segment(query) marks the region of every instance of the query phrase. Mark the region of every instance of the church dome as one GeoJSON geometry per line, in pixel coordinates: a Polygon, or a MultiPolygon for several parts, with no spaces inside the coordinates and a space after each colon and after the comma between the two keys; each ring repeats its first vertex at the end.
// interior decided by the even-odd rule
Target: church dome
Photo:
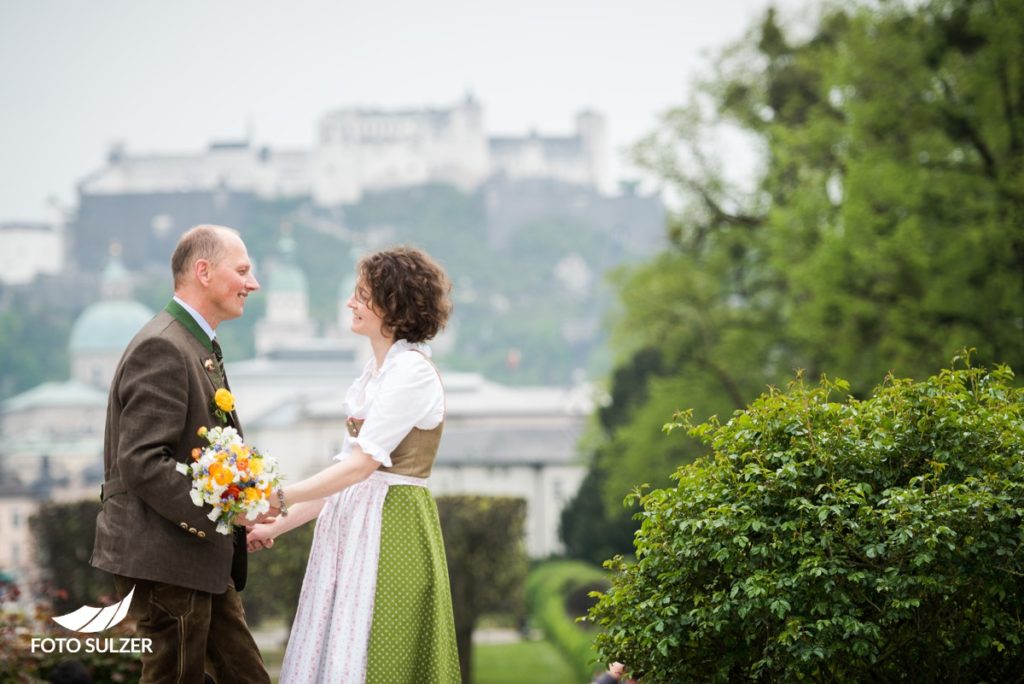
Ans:
{"type": "Polygon", "coordinates": [[[268,278],[267,291],[271,293],[299,293],[306,294],[308,290],[308,285],[306,277],[302,270],[294,264],[285,262],[280,262],[275,264],[268,278]]]}
{"type": "Polygon", "coordinates": [[[76,320],[71,331],[69,346],[70,352],[98,352],[123,350],[141,327],[149,321],[154,315],[152,311],[140,303],[128,300],[103,300],[88,306],[76,320]]]}
{"type": "Polygon", "coordinates": [[[285,231],[277,244],[277,256],[274,261],[267,280],[267,291],[271,294],[301,294],[305,297],[308,292],[308,281],[303,271],[297,264],[295,259],[296,243],[290,232],[290,227],[286,227],[285,231]]]}

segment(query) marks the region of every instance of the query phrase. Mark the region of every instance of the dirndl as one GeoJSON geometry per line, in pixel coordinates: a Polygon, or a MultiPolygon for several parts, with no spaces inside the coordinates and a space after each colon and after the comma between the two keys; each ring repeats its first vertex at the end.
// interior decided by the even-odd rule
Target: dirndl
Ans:
{"type": "Polygon", "coordinates": [[[423,480],[377,471],[365,481],[329,498],[318,518],[305,577],[280,676],[281,684],[324,682],[384,684],[420,683],[458,684],[460,677],[448,574],[436,505],[423,480]]]}

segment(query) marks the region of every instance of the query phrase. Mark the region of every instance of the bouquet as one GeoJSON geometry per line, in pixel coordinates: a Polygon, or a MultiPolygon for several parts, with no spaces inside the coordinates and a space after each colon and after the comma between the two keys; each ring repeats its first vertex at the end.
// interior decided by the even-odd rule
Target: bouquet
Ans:
{"type": "Polygon", "coordinates": [[[229,535],[238,517],[244,515],[246,520],[252,521],[270,509],[269,497],[280,481],[275,460],[244,444],[236,429],[232,427],[199,428],[198,435],[208,441],[208,447],[192,449],[193,464],[179,463],[176,467],[179,472],[192,478],[191,498],[197,507],[209,503],[213,508],[207,517],[217,523],[217,532],[229,535]]]}

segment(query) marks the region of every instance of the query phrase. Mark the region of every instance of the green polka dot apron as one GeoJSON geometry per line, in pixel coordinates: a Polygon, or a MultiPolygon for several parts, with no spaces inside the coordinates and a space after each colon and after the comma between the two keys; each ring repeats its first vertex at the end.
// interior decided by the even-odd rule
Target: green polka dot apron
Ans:
{"type": "Polygon", "coordinates": [[[447,567],[437,508],[424,479],[378,470],[368,479],[328,498],[318,518],[305,578],[280,677],[282,684],[300,683],[403,684],[459,684],[460,675],[447,567]]]}

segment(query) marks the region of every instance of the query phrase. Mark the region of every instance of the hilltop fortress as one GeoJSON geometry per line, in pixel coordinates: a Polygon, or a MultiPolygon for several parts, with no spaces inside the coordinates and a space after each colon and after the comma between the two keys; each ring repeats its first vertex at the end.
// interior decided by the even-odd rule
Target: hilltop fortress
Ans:
{"type": "Polygon", "coordinates": [[[635,242],[661,234],[661,207],[655,198],[639,198],[628,189],[624,196],[612,194],[604,116],[588,111],[578,113],[572,135],[551,137],[533,132],[521,137],[490,137],[485,133],[483,106],[470,95],[449,109],[342,109],[327,113],[319,120],[317,140],[311,150],[283,150],[254,145],[249,141],[215,142],[197,153],[130,154],[122,145],[113,146],[104,165],[78,182],[78,208],[67,229],[67,260],[92,273],[104,268],[107,245],[116,242],[123,246],[126,263],[162,265],[182,232],[195,223],[208,222],[245,226],[257,217],[261,201],[297,200],[345,231],[345,209],[361,203],[367,195],[430,185],[449,185],[467,193],[486,195],[487,230],[493,243],[503,241],[511,223],[554,213],[574,215],[601,230],[626,230],[621,226],[640,226],[628,236],[635,242]]]}
{"type": "Polygon", "coordinates": [[[106,165],[80,182],[79,189],[82,195],[113,195],[208,191],[250,192],[263,199],[310,197],[317,205],[327,207],[358,202],[366,192],[437,183],[451,184],[469,192],[495,176],[511,180],[545,179],[589,187],[603,193],[610,192],[604,117],[588,110],[577,114],[575,134],[562,137],[542,136],[534,132],[524,137],[487,137],[482,105],[469,95],[463,101],[448,109],[410,109],[406,110],[342,109],[325,114],[319,122],[317,141],[312,150],[279,151],[251,145],[248,141],[211,144],[205,151],[193,154],[129,155],[121,146],[112,147],[106,165]]]}

